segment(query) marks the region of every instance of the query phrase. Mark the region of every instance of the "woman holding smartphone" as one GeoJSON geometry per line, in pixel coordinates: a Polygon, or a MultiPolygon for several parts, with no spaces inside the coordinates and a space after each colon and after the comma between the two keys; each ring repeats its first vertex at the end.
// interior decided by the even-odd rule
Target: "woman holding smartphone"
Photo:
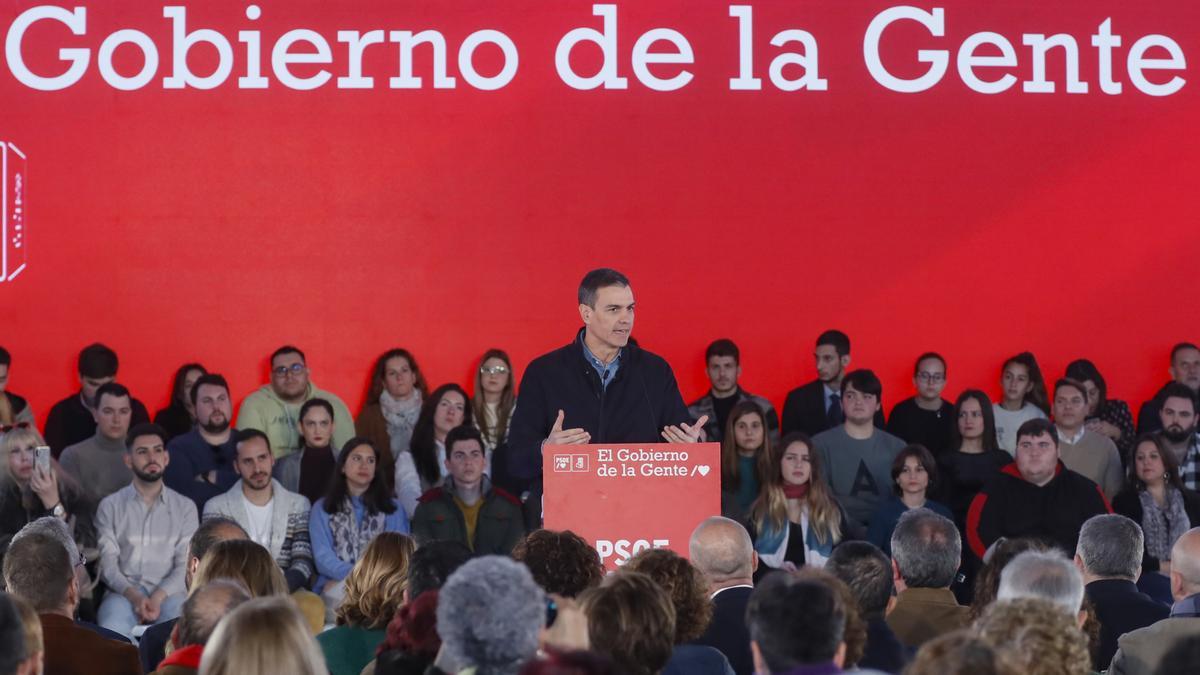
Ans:
{"type": "Polygon", "coordinates": [[[74,524],[75,537],[82,545],[94,544],[93,516],[82,490],[73,480],[59,469],[56,461],[50,457],[48,448],[42,451],[43,459],[38,461],[38,447],[45,447],[45,441],[32,426],[18,426],[8,429],[0,438],[0,556],[5,551],[12,536],[29,522],[43,516],[54,516],[74,524]]]}

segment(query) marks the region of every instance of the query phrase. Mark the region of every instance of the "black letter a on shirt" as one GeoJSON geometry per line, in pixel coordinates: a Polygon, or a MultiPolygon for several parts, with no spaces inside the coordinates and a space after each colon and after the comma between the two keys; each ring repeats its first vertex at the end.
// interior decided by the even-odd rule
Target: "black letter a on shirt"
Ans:
{"type": "Polygon", "coordinates": [[[855,497],[859,496],[859,492],[868,492],[873,495],[879,496],[878,487],[864,461],[860,460],[856,475],[850,491],[850,496],[855,497]]]}

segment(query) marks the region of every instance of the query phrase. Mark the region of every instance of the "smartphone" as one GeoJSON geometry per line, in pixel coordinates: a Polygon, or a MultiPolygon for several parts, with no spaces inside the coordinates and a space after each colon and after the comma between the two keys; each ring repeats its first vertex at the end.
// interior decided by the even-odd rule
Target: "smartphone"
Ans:
{"type": "Polygon", "coordinates": [[[43,446],[35,447],[35,468],[48,476],[50,473],[50,463],[51,451],[49,446],[43,446]]]}

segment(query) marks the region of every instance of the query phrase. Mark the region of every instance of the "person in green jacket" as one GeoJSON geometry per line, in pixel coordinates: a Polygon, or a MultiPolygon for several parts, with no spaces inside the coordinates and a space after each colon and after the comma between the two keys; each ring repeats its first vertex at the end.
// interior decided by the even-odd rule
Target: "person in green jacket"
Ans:
{"type": "Polygon", "coordinates": [[[311,383],[305,354],[295,346],[285,345],[274,351],[270,359],[270,383],[249,394],[240,405],[236,429],[257,429],[267,434],[276,459],[295,453],[301,445],[299,413],[302,404],[313,398],[321,398],[329,402],[333,409],[333,447],[340,448],[355,435],[353,417],[344,402],[333,393],[321,390],[311,383]]]}
{"type": "Polygon", "coordinates": [[[464,543],[477,555],[510,555],[514,547],[525,535],[520,499],[492,485],[484,470],[485,460],[483,439],[478,429],[470,425],[462,425],[451,430],[446,437],[447,456],[445,462],[449,473],[443,485],[427,491],[420,499],[412,520],[412,531],[419,545],[435,540],[452,540],[464,543]]]}

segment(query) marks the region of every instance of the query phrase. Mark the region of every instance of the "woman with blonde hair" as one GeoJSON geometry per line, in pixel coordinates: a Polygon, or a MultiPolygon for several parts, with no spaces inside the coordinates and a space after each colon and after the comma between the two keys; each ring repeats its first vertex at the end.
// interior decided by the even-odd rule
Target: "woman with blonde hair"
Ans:
{"type": "Polygon", "coordinates": [[[320,649],[310,633],[303,617],[292,603],[285,598],[268,597],[254,599],[244,603],[222,619],[205,647],[199,670],[200,675],[274,675],[281,672],[290,675],[326,675],[327,671],[320,649]]]}
{"type": "Polygon", "coordinates": [[[204,555],[192,581],[190,589],[196,589],[215,579],[228,579],[239,583],[255,598],[272,596],[289,597],[301,612],[308,624],[311,634],[315,635],[324,628],[325,608],[320,598],[310,591],[300,589],[289,595],[288,585],[285,577],[267,549],[253,541],[239,539],[218,542],[204,555]]]}
{"type": "Polygon", "coordinates": [[[758,498],[751,507],[750,520],[752,538],[761,563],[755,578],[761,577],[773,569],[794,569],[807,565],[822,568],[834,548],[848,531],[846,514],[829,489],[819,458],[809,437],[801,432],[793,432],[782,439],[777,451],[772,451],[772,469],[766,476],[758,498]]]}
{"type": "Polygon", "coordinates": [[[336,611],[337,627],[320,634],[317,639],[322,650],[331,675],[357,675],[375,656],[379,644],[385,639],[387,626],[401,604],[408,584],[408,564],[415,547],[414,539],[396,532],[383,532],[372,540],[345,580],[345,596],[336,611]]]}
{"type": "Polygon", "coordinates": [[[94,547],[97,541],[94,526],[94,506],[90,503],[81,487],[58,466],[58,461],[50,458],[50,469],[46,473],[35,465],[36,448],[45,445],[45,441],[34,427],[26,425],[12,427],[0,436],[0,543],[0,561],[12,536],[28,523],[45,516],[54,516],[66,521],[81,549],[94,547]]]}

